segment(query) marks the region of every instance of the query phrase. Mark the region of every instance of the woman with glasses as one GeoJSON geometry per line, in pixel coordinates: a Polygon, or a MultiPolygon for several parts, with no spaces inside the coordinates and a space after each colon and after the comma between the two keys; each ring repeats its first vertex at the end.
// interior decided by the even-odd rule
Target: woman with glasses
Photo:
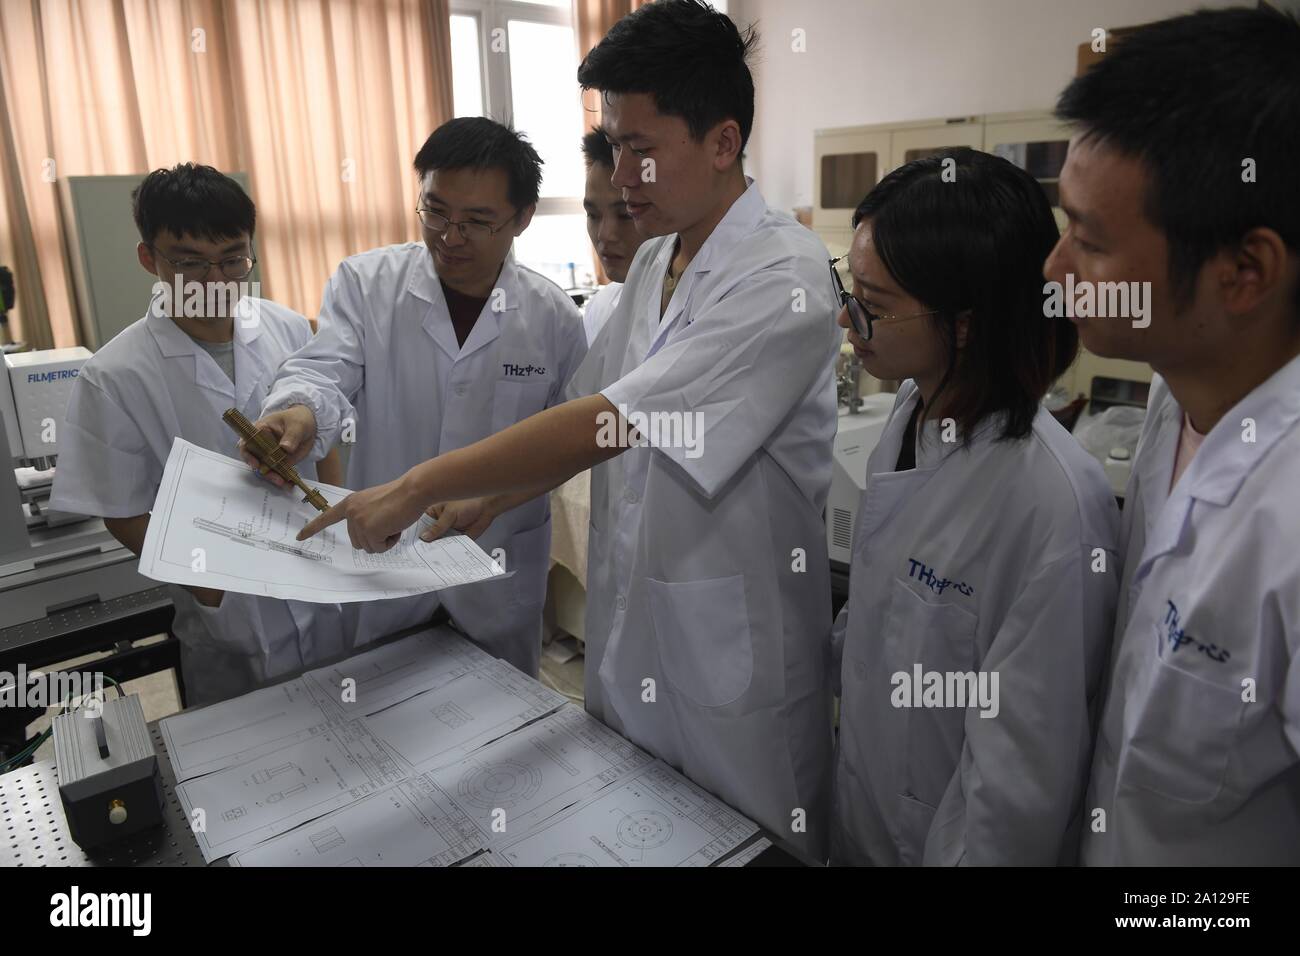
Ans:
{"type": "Polygon", "coordinates": [[[842,305],[838,321],[869,374],[903,382],[884,434],[870,458],[853,540],[849,601],[836,619],[832,637],[841,702],[831,861],[840,864],[1050,864],[1073,861],[1085,809],[1081,804],[1092,744],[1090,707],[1107,654],[1117,588],[1117,509],[1100,466],[1041,406],[1039,401],[1077,355],[1077,333],[1068,320],[1044,317],[1042,267],[1059,234],[1040,184],[1008,161],[961,148],[910,163],[884,177],[855,211],[847,290],[832,265],[831,279],[842,305]]]}

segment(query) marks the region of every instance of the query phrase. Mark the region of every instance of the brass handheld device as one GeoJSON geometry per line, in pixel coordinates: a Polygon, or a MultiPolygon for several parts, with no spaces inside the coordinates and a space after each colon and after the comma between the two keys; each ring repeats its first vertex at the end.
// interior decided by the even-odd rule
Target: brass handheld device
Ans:
{"type": "Polygon", "coordinates": [[[223,413],[222,419],[245,440],[245,448],[266,467],[276,472],[282,479],[295,485],[305,494],[304,500],[321,512],[328,512],[329,504],[317,489],[308,487],[293,466],[285,461],[285,451],[265,429],[256,429],[238,409],[231,408],[223,413]]]}

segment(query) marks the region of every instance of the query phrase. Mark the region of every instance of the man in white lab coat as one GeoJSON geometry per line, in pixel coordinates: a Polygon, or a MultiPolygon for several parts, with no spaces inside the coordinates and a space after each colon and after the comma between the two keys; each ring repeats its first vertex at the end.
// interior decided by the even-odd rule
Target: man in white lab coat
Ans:
{"type": "Polygon", "coordinates": [[[611,281],[600,288],[584,305],[583,323],[589,347],[618,305],[632,260],[644,237],[639,233],[619,189],[610,182],[614,172],[613,149],[602,127],[598,126],[585,135],[582,141],[582,150],[587,167],[584,202],[588,233],[605,272],[611,281]]]}
{"type": "MultiPolygon", "coordinates": [[[[571,300],[554,283],[515,262],[510,245],[528,226],[536,209],[542,164],[533,147],[515,131],[485,118],[458,118],[443,125],[430,136],[415,158],[423,241],[375,249],[343,260],[324,292],[318,336],[286,362],[264,404],[260,423],[278,434],[292,461],[322,452],[338,441],[351,443],[346,485],[361,488],[392,480],[417,463],[482,439],[561,401],[563,388],[587,351],[579,314],[571,300]]],[[[478,541],[490,554],[499,550],[513,578],[463,586],[440,593],[345,606],[347,636],[358,645],[430,619],[440,602],[473,640],[532,676],[537,674],[550,543],[550,510],[545,496],[500,514],[478,541]]]]}
{"type": "Polygon", "coordinates": [[[827,669],[830,593],[822,512],[829,486],[836,415],[833,364],[840,340],[821,241],[788,216],[771,209],[742,170],[741,157],[753,120],[753,85],[746,59],[753,44],[726,17],[693,0],[671,0],[642,7],[618,23],[581,64],[579,82],[603,93],[605,130],[615,149],[615,182],[646,240],[636,255],[619,305],[568,390],[573,399],[475,445],[422,464],[387,485],[357,493],[304,528],[305,537],[344,518],[359,546],[384,551],[431,501],[505,492],[527,499],[600,462],[593,472],[586,629],[586,706],[590,712],[813,857],[823,857],[828,825],[831,701],[827,669]]]}
{"type": "MultiPolygon", "coordinates": [[[[83,367],[71,395],[62,432],[51,506],[64,511],[101,517],[116,539],[139,555],[152,507],[174,439],[179,437],[213,451],[234,454],[233,434],[220,416],[231,406],[255,416],[281,362],[313,337],[306,318],[269,300],[244,296],[236,301],[208,295],[247,278],[253,266],[254,205],[237,183],[210,167],[187,164],[151,173],[133,193],[134,216],[142,238],[136,251],[142,267],[159,278],[147,314],[104,345],[83,367]]],[[[181,644],[182,673],[188,704],[207,704],[242,693],[260,683],[342,652],[340,608],[170,585],[176,615],[172,627],[181,644]]],[[[321,466],[321,480],[338,482],[336,454],[330,455],[334,473],[321,466]]],[[[317,466],[308,460],[302,466],[305,477],[317,478],[317,466]]]]}
{"type": "Polygon", "coordinates": [[[1083,857],[1086,864],[1300,864],[1300,552],[1300,203],[1294,172],[1300,145],[1300,23],[1272,10],[1225,9],[1179,17],[1137,29],[1062,94],[1057,114],[1078,126],[1059,183],[1069,226],[1044,270],[1057,283],[1149,282],[1141,315],[1076,318],[1084,345],[1098,355],[1148,361],[1157,372],[1123,514],[1126,557],[1110,679],[1093,763],[1083,857]]]}

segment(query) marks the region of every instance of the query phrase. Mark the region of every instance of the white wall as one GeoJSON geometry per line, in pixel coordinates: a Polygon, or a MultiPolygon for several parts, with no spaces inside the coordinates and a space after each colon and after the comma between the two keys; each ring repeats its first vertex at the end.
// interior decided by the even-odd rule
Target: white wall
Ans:
{"type": "Polygon", "coordinates": [[[1012,111],[1049,109],[1075,72],[1077,44],[1090,40],[1090,30],[1135,25],[1199,8],[1239,5],[1225,0],[730,0],[730,15],[740,26],[757,21],[762,47],[755,67],[757,100],[755,128],[748,150],[747,171],[757,179],[769,204],[782,209],[812,204],[814,129],[1012,111]],[[805,30],[807,52],[791,52],[791,36],[796,27],[805,30]]]}

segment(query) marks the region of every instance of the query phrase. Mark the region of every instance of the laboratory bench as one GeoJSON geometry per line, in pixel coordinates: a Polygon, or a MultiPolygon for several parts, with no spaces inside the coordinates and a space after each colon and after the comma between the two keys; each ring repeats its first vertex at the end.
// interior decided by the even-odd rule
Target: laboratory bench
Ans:
{"type": "MultiPolygon", "coordinates": [[[[164,823],[158,827],[88,856],[70,837],[59,792],[58,771],[53,760],[41,760],[0,775],[0,867],[207,867],[175,791],[176,781],[158,720],[147,725],[158,762],[162,787],[164,823]]],[[[781,845],[777,838],[761,828],[755,838],[765,838],[773,844],[744,865],[751,867],[809,865],[781,845]]],[[[365,648],[394,641],[428,628],[424,625],[402,631],[365,648]]],[[[263,685],[270,686],[301,675],[299,671],[263,685]]],[[[227,866],[225,858],[213,862],[211,866],[227,866]]]]}

